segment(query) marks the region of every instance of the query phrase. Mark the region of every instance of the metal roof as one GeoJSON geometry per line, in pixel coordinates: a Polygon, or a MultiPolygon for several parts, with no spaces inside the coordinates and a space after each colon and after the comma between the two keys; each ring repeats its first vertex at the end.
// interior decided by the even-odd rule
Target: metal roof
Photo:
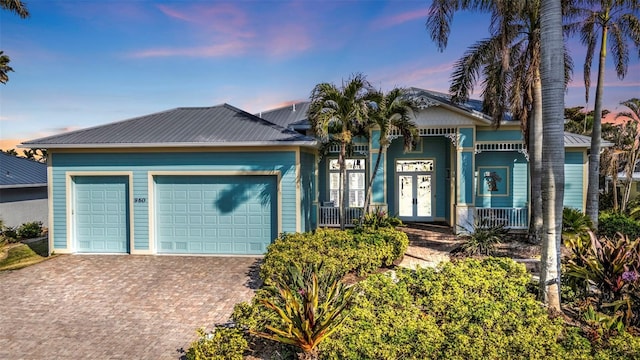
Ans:
{"type": "Polygon", "coordinates": [[[30,187],[47,186],[47,165],[36,161],[7,154],[0,152],[0,189],[13,188],[30,187]]]}
{"type": "Polygon", "coordinates": [[[311,103],[308,101],[302,101],[304,102],[299,102],[283,107],[262,112],[256,115],[262,118],[283,127],[300,130],[305,130],[310,128],[310,125],[307,119],[307,113],[311,103]]]}
{"type": "MultiPolygon", "coordinates": [[[[568,132],[564,132],[564,142],[565,148],[590,148],[591,144],[591,137],[572,133],[568,132]]],[[[605,140],[601,140],[601,147],[608,147],[613,146],[613,143],[605,140]]]]}
{"type": "Polygon", "coordinates": [[[316,140],[253,115],[227,104],[210,107],[200,107],[178,108],[113,123],[23,142],[21,147],[42,148],[150,147],[205,146],[258,146],[291,145],[316,146],[316,140]]]}

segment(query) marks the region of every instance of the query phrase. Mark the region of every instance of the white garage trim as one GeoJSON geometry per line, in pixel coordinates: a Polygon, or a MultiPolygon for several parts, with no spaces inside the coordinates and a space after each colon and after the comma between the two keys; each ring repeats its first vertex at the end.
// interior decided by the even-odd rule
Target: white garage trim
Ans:
{"type": "Polygon", "coordinates": [[[298,148],[295,153],[295,187],[296,193],[295,191],[296,202],[295,200],[296,206],[296,232],[301,232],[301,215],[300,217],[301,211],[301,173],[300,152],[300,148],[298,148]]]}
{"type": "MultiPolygon", "coordinates": [[[[74,201],[73,196],[74,189],[73,186],[73,177],[110,176],[125,176],[128,180],[128,187],[129,217],[129,253],[133,254],[134,244],[134,230],[133,191],[133,172],[129,171],[66,171],[65,176],[66,208],[66,223],[67,229],[66,249],[55,249],[59,253],[74,253],[78,250],[76,247],[77,243],[74,235],[75,231],[74,217],[72,213],[74,201]]],[[[50,243],[53,244],[53,239],[50,243]]]]}
{"type": "Polygon", "coordinates": [[[276,176],[277,212],[276,210],[277,224],[277,230],[276,234],[282,233],[282,211],[281,172],[277,170],[222,171],[215,171],[148,171],[148,200],[149,223],[149,251],[137,252],[138,254],[157,254],[158,249],[156,248],[157,238],[155,220],[156,215],[155,212],[156,203],[155,194],[155,183],[154,178],[157,176],[257,176],[276,176]]]}

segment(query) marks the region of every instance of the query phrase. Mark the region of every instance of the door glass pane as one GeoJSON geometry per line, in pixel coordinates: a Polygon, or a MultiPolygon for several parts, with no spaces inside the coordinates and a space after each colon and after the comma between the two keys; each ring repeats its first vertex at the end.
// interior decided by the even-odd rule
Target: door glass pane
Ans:
{"type": "Polygon", "coordinates": [[[433,160],[398,160],[396,164],[396,172],[426,172],[433,171],[433,160]]]}
{"type": "Polygon", "coordinates": [[[330,177],[329,192],[330,199],[329,200],[335,204],[337,207],[339,203],[340,175],[339,173],[330,173],[330,177]]]}
{"type": "Polygon", "coordinates": [[[365,188],[364,181],[365,176],[363,172],[353,172],[348,174],[349,180],[349,207],[364,207],[364,190],[365,188]]]}
{"type": "Polygon", "coordinates": [[[431,175],[417,175],[417,183],[418,187],[417,192],[417,216],[422,217],[428,217],[432,216],[431,210],[432,206],[431,201],[431,175]]]}
{"type": "Polygon", "coordinates": [[[412,176],[409,176],[402,175],[398,177],[398,181],[399,212],[398,216],[405,217],[413,217],[413,182],[412,176]]]}

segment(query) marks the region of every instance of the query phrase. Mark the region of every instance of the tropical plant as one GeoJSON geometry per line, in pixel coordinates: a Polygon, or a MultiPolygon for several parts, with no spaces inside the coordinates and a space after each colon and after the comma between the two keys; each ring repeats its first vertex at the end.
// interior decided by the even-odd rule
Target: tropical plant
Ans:
{"type": "Polygon", "coordinates": [[[630,199],[631,189],[634,184],[632,180],[636,166],[640,160],[640,98],[633,98],[619,103],[625,106],[631,110],[630,112],[621,112],[616,115],[616,119],[625,118],[629,120],[621,127],[623,130],[622,132],[627,140],[623,149],[625,163],[624,168],[627,180],[623,183],[624,189],[621,204],[621,211],[626,211],[628,203],[630,199]]]}
{"type": "Polygon", "coordinates": [[[340,169],[340,183],[341,190],[338,203],[341,230],[345,228],[345,212],[348,202],[346,180],[347,182],[345,161],[347,154],[347,149],[355,136],[364,134],[369,118],[370,111],[375,103],[375,92],[363,74],[355,74],[339,87],[331,83],[321,83],[315,86],[311,95],[311,102],[308,112],[308,116],[313,133],[323,144],[327,145],[337,142],[340,147],[338,162],[340,169]]]}
{"type": "MultiPolygon", "coordinates": [[[[0,0],[0,8],[16,14],[22,18],[26,18],[30,15],[26,6],[21,0],[0,0]]],[[[14,71],[9,65],[10,60],[9,56],[5,55],[3,51],[0,51],[0,83],[6,84],[9,79],[7,73],[14,71]]]]}
{"type": "Polygon", "coordinates": [[[386,94],[380,92],[376,94],[376,106],[371,115],[370,126],[377,126],[379,133],[378,142],[380,147],[378,150],[376,161],[371,173],[367,188],[362,218],[363,222],[368,211],[371,200],[373,185],[381,162],[382,154],[386,153],[394,137],[392,130],[399,133],[403,140],[404,150],[407,151],[412,149],[416,140],[419,139],[418,132],[414,122],[410,118],[412,111],[418,109],[413,99],[408,96],[407,90],[400,88],[394,88],[386,94]]]}
{"type": "MultiPolygon", "coordinates": [[[[601,136],[602,102],[604,89],[605,61],[608,48],[613,58],[617,77],[623,80],[627,72],[630,51],[627,39],[638,49],[640,45],[640,19],[638,15],[640,10],[640,2],[636,1],[610,0],[583,0],[574,2],[577,6],[573,7],[569,18],[576,21],[570,25],[571,31],[578,31],[580,35],[580,40],[587,48],[584,66],[585,99],[588,103],[591,80],[591,68],[598,41],[600,41],[598,61],[598,71],[596,87],[593,126],[591,134],[591,154],[599,154],[601,146],[601,136]]],[[[600,156],[590,156],[589,161],[589,168],[586,212],[596,227],[598,223],[599,174],[600,156]]]]}
{"type": "MultiPolygon", "coordinates": [[[[495,127],[499,126],[506,113],[510,113],[515,119],[520,121],[529,156],[531,179],[530,185],[532,194],[539,194],[541,189],[542,125],[542,98],[540,76],[540,24],[539,1],[459,1],[444,0],[432,2],[427,27],[431,32],[432,39],[437,42],[441,50],[445,46],[454,11],[469,9],[490,12],[492,17],[491,36],[473,44],[455,64],[450,89],[453,102],[463,102],[467,100],[475,85],[481,81],[484,111],[491,115],[495,127]]],[[[542,211],[539,197],[531,197],[529,239],[533,243],[539,243],[542,229],[542,211]]],[[[572,65],[568,55],[565,51],[565,81],[568,81],[572,65]]]]}
{"type": "Polygon", "coordinates": [[[269,332],[253,331],[256,335],[282,343],[298,347],[303,353],[299,355],[299,359],[318,359],[317,346],[339,328],[340,324],[346,319],[354,288],[343,284],[335,274],[321,270],[322,264],[301,270],[294,266],[288,267],[288,275],[276,284],[272,289],[274,297],[261,300],[262,305],[276,314],[281,321],[277,324],[265,326],[269,332]]]}
{"type": "Polygon", "coordinates": [[[588,237],[588,231],[592,229],[592,224],[590,219],[588,216],[578,209],[565,207],[563,210],[563,221],[562,230],[563,240],[565,241],[572,238],[579,237],[588,237]]]}
{"type": "Polygon", "coordinates": [[[563,118],[565,82],[566,78],[565,64],[564,51],[561,1],[541,0],[540,15],[540,37],[541,47],[540,51],[541,59],[540,68],[542,91],[542,109],[544,146],[542,152],[542,182],[541,191],[543,222],[544,226],[541,251],[541,268],[539,286],[540,297],[547,306],[554,311],[561,312],[560,301],[560,252],[562,228],[562,218],[564,190],[564,139],[563,118]]]}
{"type": "Polygon", "coordinates": [[[242,360],[244,352],[248,349],[248,343],[239,329],[235,328],[216,327],[213,332],[208,333],[201,329],[196,330],[199,336],[198,339],[192,342],[185,356],[187,360],[242,360]]]}
{"type": "Polygon", "coordinates": [[[464,242],[451,252],[456,253],[463,253],[469,255],[492,255],[495,250],[495,245],[504,241],[508,233],[508,229],[502,224],[490,226],[486,221],[474,223],[472,230],[459,236],[459,238],[464,242]]]}
{"type": "Polygon", "coordinates": [[[387,228],[399,226],[403,224],[401,220],[397,217],[391,216],[383,209],[377,206],[371,211],[366,212],[361,220],[357,221],[356,228],[359,231],[363,231],[366,229],[377,230],[380,228],[387,228]]]}

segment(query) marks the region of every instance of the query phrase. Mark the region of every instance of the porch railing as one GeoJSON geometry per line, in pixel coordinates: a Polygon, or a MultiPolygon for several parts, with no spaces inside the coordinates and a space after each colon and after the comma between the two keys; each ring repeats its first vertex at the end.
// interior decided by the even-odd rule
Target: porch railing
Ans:
{"type": "MultiPolygon", "coordinates": [[[[320,212],[319,227],[340,227],[339,214],[339,208],[331,206],[319,206],[320,212]]],[[[361,217],[363,208],[356,208],[350,207],[345,209],[345,225],[349,227],[353,226],[353,220],[361,217]]]]}
{"type": "Polygon", "coordinates": [[[528,208],[523,208],[492,207],[494,208],[475,208],[475,217],[478,223],[488,227],[498,226],[502,225],[507,228],[512,229],[528,229],[528,208]]]}

